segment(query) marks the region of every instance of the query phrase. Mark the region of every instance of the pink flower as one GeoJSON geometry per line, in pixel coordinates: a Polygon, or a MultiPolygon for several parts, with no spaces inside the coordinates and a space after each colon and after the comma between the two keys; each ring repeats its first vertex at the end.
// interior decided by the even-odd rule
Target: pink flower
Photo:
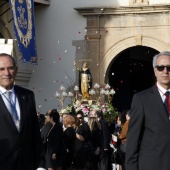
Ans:
{"type": "Polygon", "coordinates": [[[82,110],[84,114],[84,115],[88,115],[89,111],[90,111],[89,108],[84,107],[83,109],[82,107],[82,110]]]}
{"type": "Polygon", "coordinates": [[[107,112],[107,110],[104,106],[104,108],[102,108],[102,112],[107,112]]]}

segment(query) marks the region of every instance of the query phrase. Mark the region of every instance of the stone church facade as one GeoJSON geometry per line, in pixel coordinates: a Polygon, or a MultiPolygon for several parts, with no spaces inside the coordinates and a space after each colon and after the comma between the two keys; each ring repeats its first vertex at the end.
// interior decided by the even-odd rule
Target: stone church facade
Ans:
{"type": "MultiPolygon", "coordinates": [[[[59,89],[60,85],[63,84],[68,88],[77,84],[78,80],[78,75],[73,64],[74,58],[78,61],[91,61],[89,67],[92,73],[94,83],[104,84],[107,83],[108,76],[116,58],[118,58],[121,53],[127,49],[138,47],[148,47],[159,52],[170,50],[170,4],[169,0],[162,0],[156,4],[150,3],[158,0],[114,0],[113,4],[117,3],[114,7],[111,3],[105,7],[104,1],[97,0],[95,6],[91,0],[87,6],[88,2],[83,0],[76,1],[66,0],[61,1],[51,0],[34,0],[35,5],[36,33],[37,47],[39,62],[37,66],[20,63],[17,56],[17,45],[15,40],[13,54],[16,59],[19,66],[19,71],[16,80],[16,84],[26,87],[34,91],[37,103],[37,111],[45,113],[48,109],[59,105],[54,97],[55,91],[59,89]],[[73,84],[68,84],[73,81],[73,84]],[[123,5],[119,3],[121,1],[123,5]],[[162,3],[164,1],[167,3],[162,3]]],[[[12,18],[10,8],[7,0],[2,0],[0,3],[0,38],[9,39],[15,39],[12,18]]]]}
{"type": "MultiPolygon", "coordinates": [[[[140,46],[144,46],[152,48],[158,51],[166,51],[170,50],[170,5],[148,5],[148,1],[134,1],[130,1],[131,5],[126,7],[111,8],[76,8],[75,10],[79,12],[82,16],[86,17],[87,21],[86,30],[87,28],[87,33],[85,36],[85,43],[84,47],[86,52],[85,58],[91,59],[94,63],[98,63],[99,67],[95,67],[91,66],[92,74],[93,72],[94,82],[100,82],[100,84],[104,84],[107,80],[102,77],[107,77],[112,60],[120,53],[124,50],[131,47],[140,46]]],[[[78,43],[73,43],[77,46],[81,45],[78,43]]]]}

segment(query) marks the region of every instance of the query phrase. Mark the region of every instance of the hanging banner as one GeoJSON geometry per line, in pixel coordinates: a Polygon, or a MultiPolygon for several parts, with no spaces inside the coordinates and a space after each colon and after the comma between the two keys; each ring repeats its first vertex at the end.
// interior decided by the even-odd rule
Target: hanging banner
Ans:
{"type": "Polygon", "coordinates": [[[10,0],[10,3],[12,11],[13,16],[14,28],[15,36],[16,36],[19,53],[19,59],[24,62],[32,63],[33,64],[37,64],[37,59],[36,44],[35,33],[34,14],[34,1],[32,0],[10,0]]]}

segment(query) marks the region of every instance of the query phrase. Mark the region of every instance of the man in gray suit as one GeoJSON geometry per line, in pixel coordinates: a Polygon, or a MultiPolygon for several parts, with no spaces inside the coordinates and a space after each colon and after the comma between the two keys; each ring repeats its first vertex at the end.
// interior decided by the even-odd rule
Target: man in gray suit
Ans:
{"type": "Polygon", "coordinates": [[[5,53],[1,53],[0,56],[0,170],[35,170],[38,168],[44,168],[44,160],[42,144],[39,127],[35,104],[34,93],[27,89],[14,85],[14,81],[17,73],[17,67],[15,61],[13,57],[5,53]]]}
{"type": "Polygon", "coordinates": [[[170,170],[170,118],[169,120],[170,114],[170,104],[169,95],[165,92],[170,91],[170,52],[162,52],[158,54],[153,58],[153,66],[155,75],[157,80],[156,84],[152,87],[144,91],[138,93],[134,95],[130,112],[131,116],[127,138],[127,146],[126,157],[125,170],[170,170]],[[168,102],[165,107],[164,101],[166,104],[167,100],[168,102]]]}

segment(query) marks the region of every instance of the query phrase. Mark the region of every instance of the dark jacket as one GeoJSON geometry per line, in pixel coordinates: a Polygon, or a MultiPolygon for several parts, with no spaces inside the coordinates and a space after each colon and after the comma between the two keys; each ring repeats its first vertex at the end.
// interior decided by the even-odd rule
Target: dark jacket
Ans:
{"type": "Polygon", "coordinates": [[[141,92],[134,95],[130,113],[131,118],[129,124],[127,139],[126,162],[126,170],[169,170],[170,166],[170,121],[164,106],[159,92],[156,86],[153,87],[141,92]]]}
{"type": "Polygon", "coordinates": [[[11,117],[1,96],[0,94],[0,129],[0,170],[34,170],[39,167],[39,165],[44,168],[44,160],[42,142],[39,127],[38,119],[36,111],[35,101],[33,92],[29,90],[16,86],[14,86],[14,89],[19,102],[21,118],[20,123],[20,131],[18,131],[11,117]]]}

